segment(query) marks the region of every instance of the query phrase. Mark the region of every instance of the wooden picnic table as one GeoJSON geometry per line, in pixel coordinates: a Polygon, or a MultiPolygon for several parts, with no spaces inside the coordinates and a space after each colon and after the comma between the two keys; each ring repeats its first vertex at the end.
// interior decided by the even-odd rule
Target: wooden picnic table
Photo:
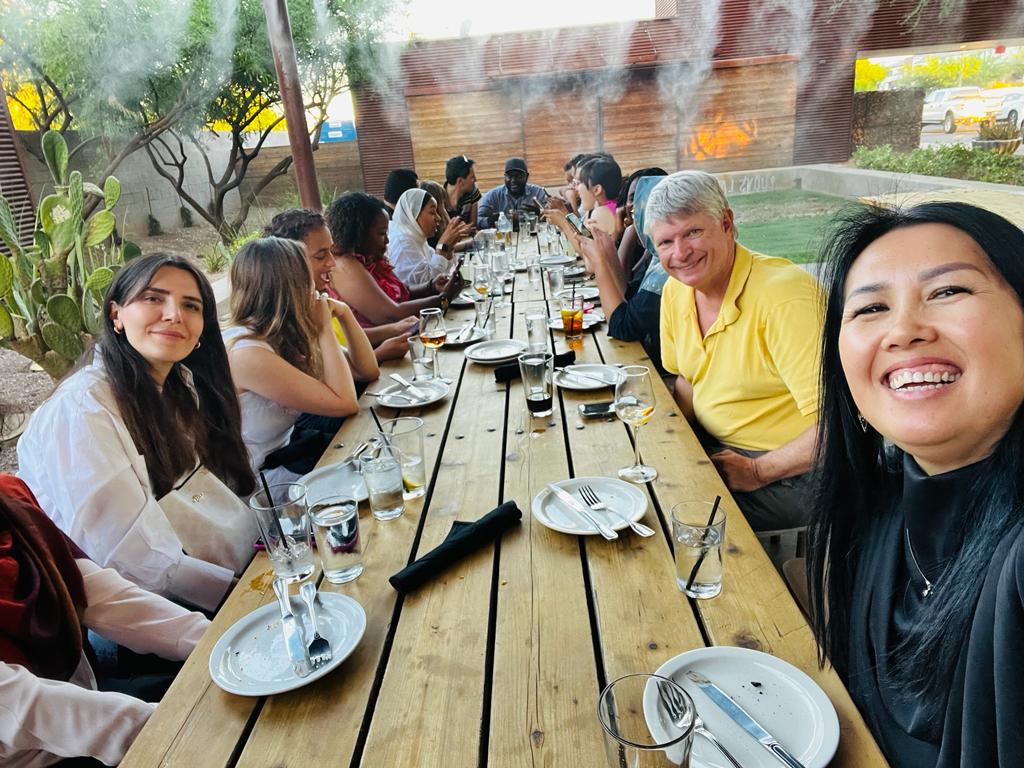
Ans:
{"type": "MultiPolygon", "coordinates": [[[[368,542],[363,575],[346,585],[320,581],[319,590],[349,594],[366,609],[367,629],[356,651],[330,674],[298,690],[262,699],[227,694],[212,682],[207,668],[211,647],[236,620],[274,599],[269,561],[260,554],[245,573],[124,760],[121,766],[337,766],[370,768],[484,766],[603,766],[607,763],[594,705],[604,683],[627,673],[650,672],[683,651],[715,644],[765,650],[803,670],[825,690],[838,712],[842,735],[833,766],[875,768],[886,763],[836,673],[818,668],[813,637],[802,614],[755,535],[738,513],[728,518],[722,595],[710,600],[689,600],[677,589],[666,515],[674,502],[729,494],[667,390],[655,376],[656,412],[640,433],[644,460],[660,470],[657,480],[645,488],[650,504],[644,520],[657,534],[647,539],[626,532],[615,541],[565,535],[542,526],[530,514],[531,499],[548,483],[569,477],[610,476],[631,461],[633,451],[627,427],[616,420],[581,420],[576,405],[610,398],[610,392],[558,391],[552,417],[530,420],[518,382],[496,385],[492,368],[468,362],[460,349],[441,349],[441,372],[455,380],[449,397],[416,413],[424,420],[428,491],[394,521],[378,522],[361,508],[361,523],[368,542]],[[455,520],[473,521],[505,500],[515,500],[523,513],[522,524],[403,599],[386,579],[443,540],[455,520]]],[[[601,329],[585,335],[577,362],[649,363],[641,345],[612,340],[601,329]]],[[[531,286],[522,272],[516,276],[512,307],[498,315],[498,335],[525,338],[525,310],[545,306],[543,286],[531,286]]],[[[374,399],[363,396],[364,411],[346,421],[320,465],[336,463],[375,431],[368,409],[374,399]]],[[[447,324],[454,329],[472,316],[472,309],[449,310],[447,324]]],[[[566,349],[561,332],[551,336],[556,352],[566,349]]],[[[407,359],[381,369],[409,372],[407,359]]]]}

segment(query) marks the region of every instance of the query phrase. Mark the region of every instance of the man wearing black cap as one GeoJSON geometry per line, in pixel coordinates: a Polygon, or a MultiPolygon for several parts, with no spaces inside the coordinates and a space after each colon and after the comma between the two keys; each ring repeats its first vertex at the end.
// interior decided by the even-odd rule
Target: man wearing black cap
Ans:
{"type": "Polygon", "coordinates": [[[525,160],[518,157],[508,158],[505,164],[504,185],[492,189],[485,193],[479,205],[477,224],[480,229],[492,227],[502,211],[513,211],[513,218],[517,218],[522,209],[539,211],[547,202],[547,194],[543,187],[528,183],[529,174],[525,160]]]}
{"type": "Polygon", "coordinates": [[[477,216],[477,205],[481,198],[481,194],[476,185],[476,175],[474,167],[474,161],[465,155],[459,155],[449,159],[446,164],[444,189],[446,197],[446,208],[450,218],[459,217],[463,221],[471,224],[475,223],[477,216]]]}

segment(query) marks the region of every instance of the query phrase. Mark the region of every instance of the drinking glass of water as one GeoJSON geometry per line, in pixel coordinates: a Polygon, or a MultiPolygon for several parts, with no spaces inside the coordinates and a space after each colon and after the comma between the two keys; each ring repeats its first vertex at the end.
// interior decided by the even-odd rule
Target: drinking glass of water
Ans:
{"type": "Polygon", "coordinates": [[[362,460],[363,477],[367,487],[371,511],[374,518],[384,521],[399,517],[405,511],[404,498],[404,489],[400,453],[397,449],[384,446],[376,456],[362,460]]]}
{"type": "Polygon", "coordinates": [[[654,480],[658,474],[656,468],[642,464],[638,436],[640,427],[649,421],[654,411],[655,406],[649,368],[645,366],[626,366],[620,370],[615,392],[615,410],[618,418],[632,427],[635,450],[634,465],[618,470],[618,476],[627,481],[640,484],[654,480]]]}
{"type": "Polygon", "coordinates": [[[310,538],[310,524],[307,511],[305,486],[297,483],[278,483],[259,490],[249,499],[249,505],[255,514],[263,542],[276,576],[292,583],[301,581],[309,577],[315,568],[310,538]]]}
{"type": "Polygon", "coordinates": [[[399,417],[382,423],[381,439],[393,448],[397,449],[400,455],[404,499],[408,500],[421,497],[425,494],[427,481],[425,468],[423,434],[423,420],[416,417],[399,417]]]}
{"type": "Polygon", "coordinates": [[[339,584],[354,580],[363,572],[364,564],[365,543],[360,533],[357,501],[351,497],[341,496],[328,496],[310,504],[310,513],[319,556],[323,567],[324,577],[330,582],[339,584]]]}
{"type": "Polygon", "coordinates": [[[702,501],[688,501],[675,504],[671,510],[677,586],[688,596],[699,599],[705,599],[717,596],[721,592],[723,569],[722,552],[726,519],[726,512],[721,504],[702,501]]]}

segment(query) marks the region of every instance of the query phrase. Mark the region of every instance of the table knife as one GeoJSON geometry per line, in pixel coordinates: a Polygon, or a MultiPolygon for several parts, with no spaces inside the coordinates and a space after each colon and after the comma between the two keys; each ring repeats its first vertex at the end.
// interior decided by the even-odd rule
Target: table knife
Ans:
{"type": "Polygon", "coordinates": [[[401,375],[396,373],[390,374],[390,378],[403,386],[411,393],[417,397],[424,400],[429,399],[429,395],[408,381],[401,375]]]}
{"type": "Polygon", "coordinates": [[[579,378],[588,379],[602,384],[606,386],[615,386],[616,382],[606,380],[602,377],[592,374],[573,370],[569,367],[556,367],[554,370],[564,376],[571,378],[579,378]]]}
{"type": "Polygon", "coordinates": [[[589,522],[607,540],[618,539],[618,533],[597,519],[578,501],[573,496],[557,485],[552,484],[548,484],[547,489],[553,494],[565,505],[589,522]]]}
{"type": "Polygon", "coordinates": [[[466,339],[471,335],[473,327],[473,321],[468,321],[456,336],[456,341],[460,342],[466,339]]]}
{"type": "Polygon", "coordinates": [[[276,578],[273,583],[273,588],[278,600],[281,611],[281,624],[287,652],[291,661],[294,673],[299,677],[306,677],[310,671],[310,666],[306,652],[306,646],[301,635],[297,621],[290,607],[287,591],[287,583],[284,579],[276,578]]]}
{"type": "Polygon", "coordinates": [[[781,762],[789,768],[805,768],[802,764],[788,753],[773,736],[769,733],[732,699],[706,677],[693,670],[686,670],[686,676],[700,687],[703,692],[726,714],[737,724],[752,736],[781,762]]]}

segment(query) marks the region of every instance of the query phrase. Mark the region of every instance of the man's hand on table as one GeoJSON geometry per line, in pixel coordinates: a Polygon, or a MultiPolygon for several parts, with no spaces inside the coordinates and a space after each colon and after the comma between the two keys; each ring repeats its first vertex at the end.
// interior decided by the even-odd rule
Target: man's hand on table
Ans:
{"type": "Polygon", "coordinates": [[[726,449],[711,455],[711,459],[729,490],[735,492],[751,492],[763,487],[768,484],[759,476],[756,459],[744,456],[734,451],[726,449]]]}

